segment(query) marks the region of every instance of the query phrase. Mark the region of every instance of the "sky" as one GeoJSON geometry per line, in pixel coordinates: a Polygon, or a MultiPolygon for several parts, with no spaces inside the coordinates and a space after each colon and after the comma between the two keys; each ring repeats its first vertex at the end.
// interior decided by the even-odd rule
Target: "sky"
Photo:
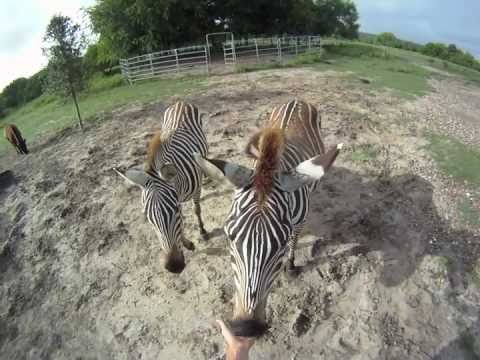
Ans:
{"type": "MultiPolygon", "coordinates": [[[[480,0],[355,0],[360,16],[361,31],[375,33],[389,31],[393,32],[400,38],[424,43],[430,41],[437,41],[447,43],[454,43],[480,58],[480,20],[480,0]]],[[[93,5],[96,0],[0,0],[0,90],[13,80],[19,77],[28,77],[36,72],[46,65],[46,59],[42,54],[42,40],[45,30],[52,15],[59,13],[70,16],[77,21],[81,20],[83,15],[79,8],[93,5]]]]}
{"type": "Polygon", "coordinates": [[[16,78],[31,76],[48,63],[42,52],[43,38],[47,26],[51,17],[58,13],[69,16],[78,22],[82,20],[83,14],[79,8],[94,5],[95,0],[0,0],[0,91],[16,78]]]}
{"type": "Polygon", "coordinates": [[[360,16],[361,31],[373,33],[377,33],[389,31],[395,33],[397,37],[422,43],[433,41],[456,44],[461,48],[468,51],[480,59],[480,0],[354,0],[360,16]]]}

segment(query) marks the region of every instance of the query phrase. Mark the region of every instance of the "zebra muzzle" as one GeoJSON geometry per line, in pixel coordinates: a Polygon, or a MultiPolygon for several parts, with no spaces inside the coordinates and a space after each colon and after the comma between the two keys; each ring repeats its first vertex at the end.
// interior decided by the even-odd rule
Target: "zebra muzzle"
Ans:
{"type": "Polygon", "coordinates": [[[184,269],[186,265],[185,263],[185,259],[182,251],[180,250],[175,250],[168,253],[163,257],[164,265],[165,269],[170,272],[173,273],[177,274],[181,273],[184,269]]]}

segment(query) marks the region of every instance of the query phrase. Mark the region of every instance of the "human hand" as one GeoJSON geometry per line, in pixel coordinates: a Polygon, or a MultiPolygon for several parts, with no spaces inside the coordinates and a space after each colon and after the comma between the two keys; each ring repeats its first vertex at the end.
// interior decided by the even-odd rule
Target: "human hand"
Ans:
{"type": "Polygon", "coordinates": [[[227,360],[248,360],[248,353],[254,342],[254,338],[242,337],[235,336],[228,327],[222,320],[216,320],[216,324],[217,323],[226,342],[226,350],[227,360]]]}

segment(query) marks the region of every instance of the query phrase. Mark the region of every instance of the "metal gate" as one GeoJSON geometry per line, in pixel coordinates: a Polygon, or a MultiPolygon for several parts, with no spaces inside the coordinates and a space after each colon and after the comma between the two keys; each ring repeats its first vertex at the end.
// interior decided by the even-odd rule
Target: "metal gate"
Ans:
{"type": "Polygon", "coordinates": [[[229,42],[226,42],[223,44],[224,58],[225,65],[234,65],[236,64],[236,60],[235,43],[233,39],[229,42]]]}
{"type": "Polygon", "coordinates": [[[223,43],[224,60],[226,65],[234,65],[236,57],[235,58],[235,53],[234,36],[232,32],[218,32],[216,33],[210,33],[206,35],[206,45],[208,53],[208,65],[211,65],[213,60],[211,52],[212,45],[215,45],[209,40],[215,36],[224,36],[231,39],[221,43],[223,43]],[[232,44],[232,48],[226,52],[225,44],[229,44],[227,43],[232,44]]]}

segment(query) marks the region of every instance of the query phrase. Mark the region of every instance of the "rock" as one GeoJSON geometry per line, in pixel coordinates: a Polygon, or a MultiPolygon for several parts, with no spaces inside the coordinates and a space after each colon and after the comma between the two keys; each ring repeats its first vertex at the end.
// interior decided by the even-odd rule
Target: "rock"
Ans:
{"type": "Polygon", "coordinates": [[[210,117],[215,117],[228,113],[229,110],[220,110],[218,111],[217,111],[211,114],[210,117]]]}
{"type": "Polygon", "coordinates": [[[311,325],[311,321],[310,317],[307,316],[303,310],[300,310],[296,315],[291,327],[291,329],[293,333],[296,337],[299,337],[305,334],[309,329],[311,325]]]}

